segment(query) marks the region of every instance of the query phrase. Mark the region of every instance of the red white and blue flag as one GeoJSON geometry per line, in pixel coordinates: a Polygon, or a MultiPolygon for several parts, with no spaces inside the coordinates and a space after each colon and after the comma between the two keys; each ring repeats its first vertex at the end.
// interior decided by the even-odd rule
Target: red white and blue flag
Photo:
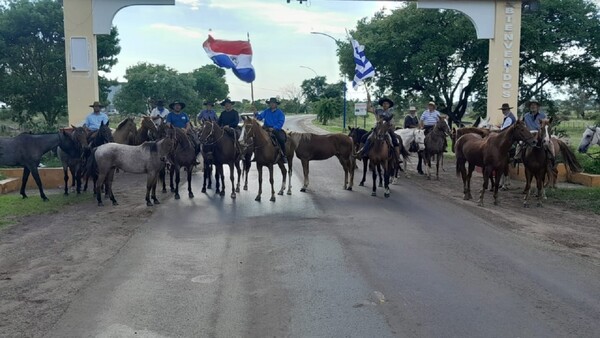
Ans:
{"type": "Polygon", "coordinates": [[[217,40],[209,35],[208,39],[203,43],[203,47],[208,55],[213,61],[219,67],[232,69],[235,75],[241,80],[249,83],[255,81],[255,73],[252,64],[252,49],[249,41],[235,41],[217,40]]]}

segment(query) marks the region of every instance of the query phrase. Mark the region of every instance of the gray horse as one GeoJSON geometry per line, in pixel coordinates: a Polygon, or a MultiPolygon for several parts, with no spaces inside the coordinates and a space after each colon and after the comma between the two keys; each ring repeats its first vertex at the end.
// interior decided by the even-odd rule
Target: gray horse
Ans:
{"type": "Polygon", "coordinates": [[[58,133],[48,134],[30,134],[24,133],[14,137],[4,137],[0,138],[0,166],[22,166],[24,167],[20,192],[23,198],[27,198],[25,191],[26,184],[30,173],[33,177],[39,189],[41,198],[46,202],[48,199],[44,192],[41,180],[38,172],[38,168],[42,156],[49,151],[59,146],[64,149],[69,149],[72,145],[68,140],[69,136],[63,131],[58,133]]]}
{"type": "Polygon", "coordinates": [[[95,191],[99,207],[103,205],[101,197],[101,185],[106,182],[109,197],[114,205],[118,204],[112,191],[112,182],[114,177],[114,173],[117,168],[130,173],[147,173],[147,185],[146,198],[147,206],[160,203],[156,197],[156,186],[159,172],[166,164],[166,162],[174,147],[175,141],[174,129],[170,126],[167,130],[167,137],[157,142],[146,142],[138,146],[132,146],[114,143],[110,143],[102,145],[95,149],[90,164],[92,172],[96,173],[97,177],[95,181],[95,191]],[[150,199],[150,191],[152,191],[152,202],[150,199]]]}

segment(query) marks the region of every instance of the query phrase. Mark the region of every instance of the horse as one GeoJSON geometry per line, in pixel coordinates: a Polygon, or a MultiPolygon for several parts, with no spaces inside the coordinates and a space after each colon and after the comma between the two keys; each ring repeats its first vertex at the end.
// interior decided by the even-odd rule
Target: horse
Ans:
{"type": "Polygon", "coordinates": [[[24,166],[20,192],[22,198],[27,198],[25,190],[29,174],[32,175],[38,187],[42,201],[49,201],[44,192],[41,180],[39,176],[38,169],[41,158],[44,154],[58,146],[66,148],[70,147],[69,137],[64,130],[58,133],[44,134],[33,134],[23,133],[15,137],[0,137],[0,166],[24,166]]]}
{"type": "Polygon", "coordinates": [[[427,170],[427,179],[431,179],[431,160],[434,155],[436,158],[436,180],[439,180],[439,173],[440,161],[443,161],[443,153],[445,149],[445,145],[446,135],[450,134],[448,125],[444,118],[440,118],[436,124],[425,138],[425,148],[423,156],[427,170]]]}
{"type": "Polygon", "coordinates": [[[343,134],[338,134],[320,135],[309,133],[288,132],[288,134],[293,143],[296,157],[300,159],[303,168],[304,180],[303,187],[299,190],[305,193],[309,183],[309,162],[312,160],[325,160],[333,156],[337,157],[344,171],[345,177],[343,186],[345,190],[352,190],[354,177],[355,161],[353,154],[353,142],[351,138],[343,134]]]}
{"type": "Polygon", "coordinates": [[[388,198],[390,196],[389,183],[391,168],[390,164],[393,160],[390,155],[390,150],[391,146],[388,142],[389,135],[388,132],[391,126],[386,120],[378,121],[373,132],[373,137],[371,147],[367,155],[370,162],[372,173],[373,184],[371,196],[376,196],[376,175],[375,168],[380,165],[383,169],[384,183],[384,197],[388,198]]]}
{"type": "Polygon", "coordinates": [[[459,138],[456,143],[456,174],[462,176],[463,184],[464,199],[468,200],[472,198],[470,190],[470,182],[475,166],[479,166],[483,168],[483,188],[480,192],[479,206],[483,206],[483,199],[485,191],[488,187],[488,183],[491,176],[495,174],[494,183],[494,205],[498,204],[497,198],[500,178],[508,164],[509,158],[508,152],[512,144],[518,141],[523,141],[531,145],[536,145],[536,140],[529,131],[522,120],[519,120],[510,127],[497,133],[492,133],[488,137],[484,138],[476,134],[466,134],[459,138]],[[466,167],[466,162],[469,162],[468,173],[466,167]]]}
{"type": "Polygon", "coordinates": [[[200,143],[204,145],[213,145],[212,157],[216,168],[216,193],[225,196],[225,185],[223,167],[226,163],[229,167],[229,175],[232,187],[231,198],[236,199],[236,192],[240,192],[241,169],[239,165],[239,158],[242,151],[236,145],[235,137],[230,135],[214,121],[206,121],[199,136],[200,143]],[[234,185],[234,167],[236,168],[238,176],[237,185],[234,185]],[[222,184],[222,190],[219,186],[219,179],[222,184]]]}
{"type": "Polygon", "coordinates": [[[152,206],[160,203],[156,196],[156,188],[159,171],[165,166],[175,145],[176,139],[176,135],[172,127],[167,128],[167,137],[159,141],[154,141],[146,142],[138,146],[133,146],[114,143],[108,143],[100,146],[93,151],[90,163],[90,172],[94,173],[97,177],[95,184],[95,191],[97,198],[98,206],[103,206],[100,187],[106,183],[110,199],[114,205],[118,205],[116,200],[112,191],[112,181],[114,177],[114,172],[117,168],[129,173],[147,173],[147,179],[146,188],[147,188],[145,200],[147,206],[152,206]],[[150,191],[152,195],[152,202],[150,199],[150,191]]]}
{"type": "MultiPolygon", "coordinates": [[[[194,198],[191,185],[192,177],[192,169],[197,164],[196,159],[199,152],[199,148],[195,147],[188,134],[184,129],[176,128],[174,130],[176,140],[173,151],[172,151],[169,159],[171,164],[170,171],[170,185],[171,191],[175,193],[174,198],[179,201],[180,197],[179,192],[180,172],[181,167],[184,167],[187,173],[188,193],[189,198],[194,198]],[[172,181],[175,175],[175,182],[172,181]]],[[[163,176],[164,170],[162,170],[160,174],[162,180],[165,181],[163,176]]]]}
{"type": "Polygon", "coordinates": [[[68,183],[69,178],[68,173],[70,170],[72,178],[72,186],[76,186],[77,195],[81,193],[81,180],[84,161],[85,161],[83,157],[85,152],[89,147],[87,138],[88,136],[88,128],[71,126],[72,130],[68,131],[64,131],[68,141],[70,141],[71,146],[66,148],[58,147],[57,151],[57,155],[61,162],[63,169],[65,186],[64,184],[64,195],[68,195],[69,186],[68,183]]]}
{"type": "Polygon", "coordinates": [[[588,126],[584,131],[578,149],[579,153],[586,153],[591,145],[600,145],[600,127],[588,126]]]}
{"type": "MultiPolygon", "coordinates": [[[[419,152],[424,151],[425,147],[425,135],[423,129],[415,128],[407,128],[403,129],[399,129],[395,130],[396,135],[397,135],[401,138],[404,148],[411,152],[419,152]],[[416,147],[415,149],[414,146],[410,146],[414,144],[416,147]]],[[[404,161],[404,168],[405,176],[409,177],[407,169],[407,162],[409,161],[404,161]]]]}
{"type": "Polygon", "coordinates": [[[465,127],[461,128],[452,128],[451,136],[452,152],[455,153],[455,146],[456,140],[457,140],[463,135],[470,133],[474,133],[479,135],[483,138],[487,137],[490,133],[490,129],[483,128],[479,127],[465,127]]]}
{"type": "MultiPolygon", "coordinates": [[[[369,133],[370,132],[366,130],[361,128],[351,128],[350,126],[348,136],[353,140],[354,146],[354,153],[356,153],[364,144],[369,133]]],[[[366,180],[366,176],[368,167],[368,158],[362,158],[363,164],[363,175],[361,180],[358,185],[363,187],[366,180]]],[[[379,179],[379,187],[383,187],[383,177],[381,167],[376,167],[379,179]]]]}
{"type": "Polygon", "coordinates": [[[544,187],[544,183],[546,176],[553,170],[550,160],[548,147],[551,146],[550,129],[549,130],[550,123],[548,119],[544,119],[540,121],[540,129],[536,134],[536,146],[530,147],[526,147],[522,153],[522,161],[525,168],[526,184],[523,193],[525,194],[524,201],[524,207],[528,207],[531,188],[531,181],[535,176],[536,182],[538,199],[537,206],[542,207],[542,198],[546,198],[544,187]]]}
{"type": "MultiPolygon", "coordinates": [[[[110,127],[108,121],[105,125],[103,120],[98,130],[93,132],[89,133],[88,138],[88,143],[89,147],[84,150],[83,157],[84,163],[82,163],[82,168],[86,169],[88,160],[91,155],[91,149],[96,148],[101,145],[107,143],[114,141],[110,127]]],[[[87,191],[88,183],[90,175],[86,170],[84,170],[83,175],[85,179],[83,190],[84,192],[87,191]]]]}
{"type": "Polygon", "coordinates": [[[270,133],[263,129],[256,119],[247,117],[242,117],[243,121],[242,131],[239,137],[239,143],[244,147],[248,146],[251,140],[255,160],[259,176],[259,191],[254,201],[261,201],[262,189],[262,167],[265,166],[269,169],[269,181],[271,185],[271,196],[270,201],[276,202],[274,187],[273,174],[273,165],[277,163],[282,173],[282,185],[278,195],[282,195],[286,188],[286,178],[289,173],[289,182],[287,194],[291,195],[291,188],[292,162],[294,154],[293,144],[288,136],[285,144],[286,148],[284,152],[288,162],[288,168],[287,172],[278,150],[275,146],[270,133]]]}
{"type": "Polygon", "coordinates": [[[127,117],[122,121],[118,124],[116,129],[113,133],[113,138],[115,143],[130,145],[134,145],[137,133],[137,128],[133,117],[127,117]]]}
{"type": "Polygon", "coordinates": [[[147,141],[155,140],[158,133],[157,127],[149,116],[142,116],[140,127],[136,129],[134,140],[132,145],[138,145],[143,143],[147,141]]]}

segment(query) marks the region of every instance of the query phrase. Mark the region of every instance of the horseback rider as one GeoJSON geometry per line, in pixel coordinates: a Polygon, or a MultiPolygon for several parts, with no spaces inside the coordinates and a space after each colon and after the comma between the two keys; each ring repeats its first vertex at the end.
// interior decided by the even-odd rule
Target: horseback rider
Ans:
{"type": "Polygon", "coordinates": [[[428,109],[423,112],[420,119],[420,125],[424,130],[426,137],[429,133],[437,123],[440,120],[441,116],[440,112],[436,110],[436,104],[432,101],[428,103],[428,109]]]}
{"type": "Polygon", "coordinates": [[[171,112],[167,116],[166,120],[167,126],[171,125],[175,127],[183,129],[187,132],[191,130],[191,126],[189,117],[186,113],[182,111],[186,106],[186,104],[182,102],[176,100],[169,105],[171,112]]]}
{"type": "Polygon", "coordinates": [[[511,113],[511,109],[514,107],[510,107],[508,103],[503,103],[500,109],[498,110],[502,110],[504,117],[502,125],[499,130],[503,130],[508,128],[517,122],[516,118],[512,112],[511,113]]]}
{"type": "Polygon", "coordinates": [[[280,103],[276,98],[272,97],[265,103],[270,106],[264,110],[260,113],[255,113],[255,117],[260,121],[264,121],[263,128],[271,128],[272,132],[276,139],[279,144],[279,148],[283,163],[287,163],[287,158],[285,154],[285,145],[287,137],[285,133],[282,129],[285,122],[285,116],[282,110],[278,106],[280,103]]]}
{"type": "Polygon", "coordinates": [[[207,121],[212,121],[216,122],[218,119],[216,113],[214,109],[214,102],[208,100],[204,102],[205,108],[205,109],[200,112],[197,116],[196,121],[197,123],[202,124],[207,121]]]}
{"type": "Polygon", "coordinates": [[[405,118],[404,123],[404,127],[405,129],[412,128],[418,128],[419,126],[419,120],[417,116],[416,115],[416,107],[410,105],[409,109],[409,113],[405,118]]]}
{"type": "Polygon", "coordinates": [[[90,113],[86,118],[83,125],[91,131],[96,131],[100,128],[102,121],[104,124],[108,124],[109,120],[107,113],[101,112],[101,108],[104,108],[105,106],[100,104],[97,100],[91,105],[88,106],[93,108],[93,112],[90,113]]]}
{"type": "MultiPolygon", "coordinates": [[[[375,110],[371,104],[369,93],[367,93],[368,103],[367,102],[368,111],[374,114],[378,122],[383,120],[388,122],[390,125],[388,132],[394,151],[396,161],[401,162],[400,153],[400,145],[397,136],[394,132],[395,128],[394,117],[394,112],[392,108],[394,106],[394,102],[390,99],[386,97],[380,98],[377,103],[382,107],[375,110]]],[[[357,158],[366,158],[369,152],[373,134],[372,130],[367,136],[366,141],[362,149],[358,151],[357,158]]]]}
{"type": "Polygon", "coordinates": [[[224,107],[225,111],[222,111],[217,121],[218,125],[223,128],[225,132],[232,136],[234,141],[234,146],[240,154],[240,150],[238,136],[241,129],[239,126],[240,118],[239,113],[232,107],[235,103],[228,98],[224,100],[219,104],[224,107]]]}
{"type": "Polygon", "coordinates": [[[170,112],[169,110],[164,107],[164,101],[159,99],[156,103],[156,107],[151,110],[150,116],[152,120],[156,127],[160,127],[159,126],[166,118],[170,112]]]}
{"type": "MultiPolygon", "coordinates": [[[[541,121],[547,118],[545,113],[540,111],[540,102],[532,98],[528,103],[529,112],[525,114],[523,119],[526,125],[530,132],[535,133],[540,132],[541,125],[541,121]]],[[[553,168],[556,166],[555,151],[551,141],[550,144],[546,145],[546,152],[548,156],[553,168]]],[[[515,158],[521,160],[524,155],[523,146],[519,144],[516,151],[515,158]]],[[[548,135],[549,137],[552,135],[548,135]]]]}

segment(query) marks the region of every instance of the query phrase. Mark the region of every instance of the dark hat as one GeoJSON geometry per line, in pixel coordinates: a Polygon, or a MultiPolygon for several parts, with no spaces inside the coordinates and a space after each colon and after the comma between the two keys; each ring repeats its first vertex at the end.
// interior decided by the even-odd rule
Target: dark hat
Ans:
{"type": "Polygon", "coordinates": [[[280,101],[276,100],[278,99],[274,97],[271,97],[270,99],[266,101],[266,105],[267,104],[273,103],[280,104],[280,101]]]}
{"type": "Polygon", "coordinates": [[[208,100],[203,103],[205,105],[215,106],[214,105],[214,101],[212,101],[208,100]]]}
{"type": "Polygon", "coordinates": [[[513,107],[510,107],[508,103],[503,103],[501,107],[502,108],[497,109],[500,110],[509,109],[513,109],[513,107]]]}
{"type": "Polygon", "coordinates": [[[384,97],[380,99],[379,98],[378,103],[381,107],[382,106],[384,102],[388,102],[390,106],[390,108],[394,106],[394,102],[390,99],[386,97],[384,97]]]}
{"type": "Polygon", "coordinates": [[[231,103],[233,105],[236,103],[232,101],[228,98],[227,98],[219,104],[222,106],[225,106],[226,103],[231,103]]]}
{"type": "Polygon", "coordinates": [[[103,105],[99,103],[101,102],[95,101],[90,105],[88,106],[90,107],[99,106],[101,108],[106,107],[103,105]]]}
{"type": "Polygon", "coordinates": [[[181,109],[184,109],[186,105],[182,102],[177,100],[175,101],[169,105],[170,110],[171,109],[174,109],[174,107],[177,103],[178,104],[181,106],[181,109]]]}
{"type": "Polygon", "coordinates": [[[156,100],[156,105],[159,106],[164,106],[164,101],[162,100],[158,100],[157,102],[156,100]]]}

